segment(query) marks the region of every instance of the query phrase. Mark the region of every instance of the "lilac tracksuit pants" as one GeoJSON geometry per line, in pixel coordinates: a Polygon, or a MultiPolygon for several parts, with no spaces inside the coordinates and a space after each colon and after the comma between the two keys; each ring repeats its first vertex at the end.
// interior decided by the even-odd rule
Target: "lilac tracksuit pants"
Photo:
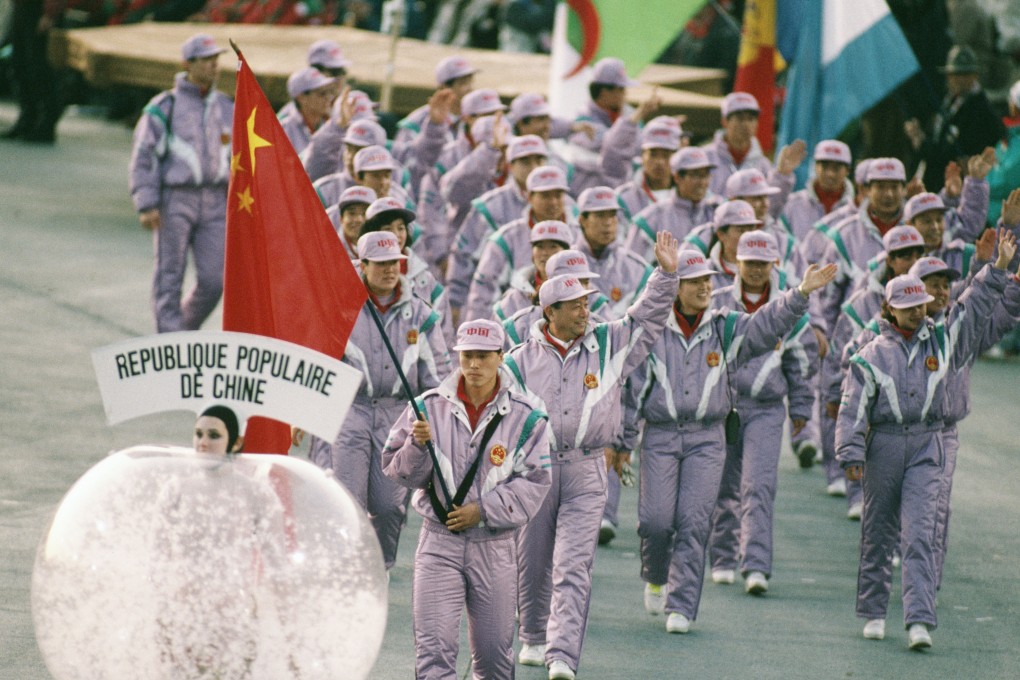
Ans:
{"type": "Polygon", "coordinates": [[[415,623],[416,680],[458,680],[456,662],[459,645],[462,603],[466,603],[474,680],[503,680],[515,678],[515,662],[513,650],[514,610],[517,603],[517,584],[515,578],[518,557],[515,531],[506,532],[490,540],[480,541],[453,534],[436,522],[426,518],[419,536],[413,579],[413,602],[415,623]]]}
{"type": "Polygon", "coordinates": [[[899,539],[902,552],[902,578],[904,621],[907,626],[920,622],[932,629],[936,626],[935,598],[936,588],[936,521],[939,493],[943,477],[944,453],[941,422],[933,426],[915,423],[906,425],[878,425],[871,429],[863,481],[864,510],[862,517],[861,559],[858,577],[856,613],[862,619],[885,619],[892,583],[891,557],[899,539]]]}
{"type": "Polygon", "coordinates": [[[157,331],[161,333],[185,330],[197,330],[216,307],[222,295],[225,243],[226,185],[199,187],[164,187],[160,207],[161,226],[153,233],[155,266],[152,294],[157,331]],[[182,302],[182,292],[189,249],[194,260],[197,282],[182,302]]]}
{"type": "Polygon", "coordinates": [[[677,612],[692,620],[696,618],[700,601],[705,567],[705,551],[725,460],[725,440],[722,420],[705,426],[695,421],[684,425],[647,423],[640,460],[639,533],[641,539],[642,579],[648,583],[667,586],[666,613],[677,612]]]}
{"type": "Polygon", "coordinates": [[[783,427],[786,419],[786,409],[782,401],[770,404],[741,399],[737,406],[741,419],[739,443],[726,446],[727,453],[718,498],[713,515],[710,539],[710,561],[713,569],[740,569],[742,574],[757,570],[770,577],[773,557],[773,519],[783,427]]]}
{"type": "Polygon", "coordinates": [[[546,663],[561,659],[576,671],[580,660],[591,594],[592,572],[603,508],[606,502],[607,488],[604,449],[560,451],[553,454],[552,485],[539,512],[519,531],[519,639],[526,644],[546,644],[546,663]]]}
{"type": "Polygon", "coordinates": [[[945,458],[938,499],[935,542],[936,552],[936,586],[941,587],[944,563],[948,547],[948,531],[951,512],[951,494],[953,477],[955,470],[959,445],[958,429],[956,423],[945,427],[942,432],[943,445],[945,458]]]}
{"type": "Polygon", "coordinates": [[[381,466],[381,453],[390,429],[402,414],[408,402],[392,398],[372,399],[360,396],[352,405],[337,440],[332,444],[316,439],[311,443],[310,459],[319,466],[333,471],[337,479],[349,490],[370,516],[381,547],[386,568],[390,569],[395,562],[400,534],[405,522],[410,491],[384,475],[381,466]]]}
{"type": "MultiPolygon", "coordinates": [[[[846,476],[836,458],[835,449],[835,439],[836,421],[828,416],[823,410],[821,414],[821,427],[823,459],[828,484],[838,479],[846,476]]],[[[857,502],[863,502],[863,495],[861,482],[847,480],[847,507],[851,506],[857,502]]]]}

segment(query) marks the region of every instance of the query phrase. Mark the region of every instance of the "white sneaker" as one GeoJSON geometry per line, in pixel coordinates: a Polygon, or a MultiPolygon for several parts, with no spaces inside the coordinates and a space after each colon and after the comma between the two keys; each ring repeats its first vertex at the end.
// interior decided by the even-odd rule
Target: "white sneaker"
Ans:
{"type": "Polygon", "coordinates": [[[865,639],[874,640],[880,640],[884,639],[885,629],[885,619],[873,619],[866,622],[863,631],[863,635],[865,639]]]}
{"type": "Polygon", "coordinates": [[[751,571],[745,578],[745,590],[748,594],[755,595],[761,595],[767,592],[768,588],[768,579],[762,572],[756,571],[751,571]]]}
{"type": "Polygon", "coordinates": [[[666,629],[668,633],[675,634],[685,634],[689,632],[691,622],[687,617],[677,612],[670,613],[666,621],[666,629]]]}
{"type": "Polygon", "coordinates": [[[662,586],[646,583],[644,591],[644,604],[646,612],[654,616],[664,613],[666,597],[662,586]]]}
{"type": "Polygon", "coordinates": [[[532,666],[545,666],[545,660],[546,644],[532,644],[524,643],[518,657],[518,661],[521,665],[532,666]]]}
{"type": "Polygon", "coordinates": [[[615,538],[616,532],[616,527],[608,519],[602,518],[598,538],[598,545],[607,545],[615,538]]]}
{"type": "Polygon", "coordinates": [[[549,680],[574,680],[575,676],[575,672],[568,666],[566,662],[557,659],[551,662],[549,666],[549,680]]]}
{"type": "Polygon", "coordinates": [[[717,569],[712,571],[712,582],[718,584],[733,584],[735,581],[735,570],[731,569],[717,569]]]}
{"type": "Polygon", "coordinates": [[[902,559],[899,553],[895,552],[892,558],[892,568],[899,568],[902,563],[902,559]]]}
{"type": "Polygon", "coordinates": [[[831,496],[841,497],[845,497],[847,492],[847,484],[845,479],[839,478],[827,485],[826,490],[827,494],[831,496]]]}
{"type": "Polygon", "coordinates": [[[862,515],[863,509],[863,502],[856,502],[851,504],[847,512],[847,518],[851,520],[858,521],[860,520],[862,515]]]}
{"type": "Polygon", "coordinates": [[[908,630],[908,645],[911,650],[921,650],[930,648],[932,645],[932,639],[926,625],[921,623],[911,624],[908,630]]]}

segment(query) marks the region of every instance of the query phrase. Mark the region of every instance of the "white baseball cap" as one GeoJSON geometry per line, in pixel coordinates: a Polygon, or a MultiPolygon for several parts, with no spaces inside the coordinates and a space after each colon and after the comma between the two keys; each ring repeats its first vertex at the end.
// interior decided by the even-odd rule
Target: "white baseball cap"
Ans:
{"type": "Polygon", "coordinates": [[[543,95],[535,93],[523,93],[512,99],[509,110],[508,117],[515,124],[525,118],[550,115],[550,106],[543,95]]]}
{"type": "Polygon", "coordinates": [[[893,158],[874,158],[868,167],[867,180],[868,184],[875,181],[893,181],[906,182],[906,174],[904,165],[899,159],[893,158]]]}
{"type": "Polygon", "coordinates": [[[366,212],[366,223],[376,217],[385,213],[392,213],[390,220],[400,217],[409,225],[414,220],[416,216],[414,212],[408,209],[396,199],[392,197],[382,197],[373,201],[366,212]]]}
{"type": "Polygon", "coordinates": [[[396,166],[391,154],[384,146],[378,145],[372,145],[364,148],[358,151],[353,160],[353,166],[355,174],[366,171],[389,170],[393,170],[396,166]]]}
{"type": "Polygon", "coordinates": [[[910,248],[924,248],[925,244],[923,238],[916,228],[910,226],[896,226],[889,230],[882,238],[885,252],[889,253],[910,248]]]}
{"type": "Polygon", "coordinates": [[[182,45],[182,56],[184,61],[188,61],[220,54],[226,52],[226,49],[217,46],[212,36],[202,33],[198,33],[188,38],[182,45]]]}
{"type": "Polygon", "coordinates": [[[546,263],[546,273],[549,278],[562,275],[566,275],[582,279],[591,279],[600,278],[600,275],[591,270],[587,257],[580,251],[568,249],[557,253],[550,257],[546,263]]]}
{"type": "Polygon", "coordinates": [[[935,193],[925,192],[914,196],[906,203],[904,210],[904,221],[909,222],[917,216],[922,213],[934,210],[945,212],[947,209],[941,198],[935,193]]]}
{"type": "Polygon", "coordinates": [[[396,237],[388,232],[371,232],[363,235],[358,239],[357,248],[359,260],[365,260],[375,262],[388,262],[398,260],[406,260],[407,256],[402,254],[396,237]]]}
{"type": "Polygon", "coordinates": [[[444,85],[449,82],[458,78],[477,73],[478,69],[474,67],[463,57],[459,55],[455,55],[443,59],[438,64],[435,71],[435,77],[438,85],[444,85]]]}
{"type": "Polygon", "coordinates": [[[736,257],[738,261],[751,261],[774,262],[778,260],[780,256],[777,240],[772,234],[762,230],[755,230],[741,234],[738,244],[736,257]]]}
{"type": "Polygon", "coordinates": [[[541,192],[557,190],[568,191],[569,187],[567,181],[565,172],[557,166],[545,165],[534,169],[529,174],[526,180],[526,190],[529,192],[541,192]]]}
{"type": "Polygon", "coordinates": [[[821,141],[816,145],[813,157],[815,161],[831,161],[845,164],[849,166],[852,164],[851,152],[848,145],[838,140],[834,140],[830,139],[821,141]]]}
{"type": "Polygon", "coordinates": [[[683,244],[678,252],[679,258],[677,273],[679,279],[684,280],[699,278],[717,273],[712,267],[701,252],[689,244],[683,244]]]}
{"type": "Polygon", "coordinates": [[[568,247],[573,240],[573,231],[570,226],[563,222],[558,220],[545,220],[535,224],[530,233],[530,243],[534,244],[541,241],[550,240],[559,242],[568,247]]]}
{"type": "Polygon", "coordinates": [[[693,146],[689,146],[680,149],[670,157],[670,167],[672,172],[676,173],[682,170],[690,170],[716,167],[710,159],[705,150],[700,147],[693,146]]]}
{"type": "Polygon", "coordinates": [[[716,230],[733,225],[761,225],[762,221],[757,219],[754,209],[750,204],[743,200],[735,199],[720,204],[715,210],[713,216],[713,228],[716,230]]]}
{"type": "Polygon", "coordinates": [[[336,82],[335,78],[327,76],[317,69],[313,67],[305,67],[289,75],[286,85],[288,94],[291,99],[296,99],[296,97],[336,82]]]}
{"type": "Polygon", "coordinates": [[[641,150],[654,149],[666,149],[671,151],[675,151],[680,148],[681,130],[678,124],[673,126],[662,123],[657,123],[654,120],[644,127],[641,134],[641,150]]]}
{"type": "Polygon", "coordinates": [[[307,53],[307,63],[311,66],[319,66],[331,69],[348,69],[352,66],[352,62],[345,58],[341,48],[336,42],[326,39],[315,41],[310,46],[307,53]]]}
{"type": "Polygon", "coordinates": [[[766,196],[780,193],[780,189],[769,184],[764,174],[756,168],[735,171],[725,182],[725,195],[731,199],[739,197],[766,196]]]}
{"type": "Polygon", "coordinates": [[[338,210],[342,213],[347,206],[357,204],[371,205],[376,200],[377,196],[374,190],[368,187],[357,185],[352,185],[343,191],[338,202],[338,210]]]}
{"type": "Polygon", "coordinates": [[[347,129],[343,139],[344,144],[361,147],[377,146],[384,147],[387,141],[385,132],[381,125],[373,120],[365,119],[361,119],[351,123],[347,129]]]}
{"type": "Polygon", "coordinates": [[[891,307],[897,309],[908,308],[933,301],[934,297],[928,294],[924,282],[917,276],[909,273],[892,278],[885,286],[885,296],[887,304],[891,307]]]}
{"type": "Polygon", "coordinates": [[[459,352],[468,351],[502,351],[505,341],[505,334],[501,325],[491,320],[480,319],[462,323],[458,329],[456,343],[452,349],[459,352]]]}
{"type": "Polygon", "coordinates": [[[616,58],[609,57],[602,59],[595,63],[591,82],[594,84],[601,84],[624,88],[636,86],[641,83],[628,77],[626,71],[625,65],[623,61],[616,58]]]}
{"type": "Polygon", "coordinates": [[[540,306],[544,308],[556,303],[581,298],[596,293],[596,289],[589,289],[584,286],[577,277],[568,275],[560,275],[546,280],[539,289],[539,296],[540,306]]]}
{"type": "Polygon", "coordinates": [[[947,275],[950,281],[953,281],[962,278],[960,272],[952,268],[940,258],[928,256],[930,257],[923,257],[912,265],[908,273],[922,279],[930,275],[939,273],[947,275]]]}
{"type": "Polygon", "coordinates": [[[760,107],[756,98],[751,94],[744,92],[733,92],[725,96],[721,108],[722,117],[726,118],[735,113],[742,111],[751,111],[755,113],[760,113],[760,107]]]}
{"type": "Polygon", "coordinates": [[[615,192],[607,186],[595,186],[587,189],[580,194],[577,202],[578,208],[581,213],[605,211],[618,211],[620,207],[615,192]]]}
{"type": "Polygon", "coordinates": [[[495,113],[498,111],[503,111],[507,108],[502,103],[496,90],[492,89],[476,89],[463,96],[461,103],[461,113],[465,116],[477,116],[495,113]]]}
{"type": "Polygon", "coordinates": [[[508,162],[512,162],[520,158],[531,156],[540,156],[548,158],[548,149],[544,141],[540,136],[530,134],[511,138],[509,142],[506,153],[506,158],[508,162]]]}

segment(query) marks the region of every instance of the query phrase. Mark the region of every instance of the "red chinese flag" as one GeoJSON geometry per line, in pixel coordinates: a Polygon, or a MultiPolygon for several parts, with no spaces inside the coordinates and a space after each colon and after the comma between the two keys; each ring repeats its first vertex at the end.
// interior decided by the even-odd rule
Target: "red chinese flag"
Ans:
{"type": "Polygon", "coordinates": [[[774,145],[774,119],[776,88],[776,73],[784,68],[785,64],[776,47],[776,27],[777,7],[776,0],[753,0],[745,6],[741,40],[734,86],[734,91],[746,92],[755,96],[761,108],[757,137],[766,154],[771,153],[774,145]]]}
{"type": "MultiPolygon", "coordinates": [[[[223,329],[283,339],[340,359],[367,293],[330,222],[297,155],[242,54],[239,58],[234,115],[231,172],[227,209],[223,329]]],[[[286,454],[290,445],[289,425],[271,420],[252,417],[246,428],[245,451],[286,454]]]]}

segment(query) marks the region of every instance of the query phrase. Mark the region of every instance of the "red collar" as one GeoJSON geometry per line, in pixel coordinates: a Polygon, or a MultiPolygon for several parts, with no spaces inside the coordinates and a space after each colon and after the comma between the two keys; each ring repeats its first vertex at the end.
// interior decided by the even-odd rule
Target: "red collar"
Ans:
{"type": "Polygon", "coordinates": [[[688,323],[687,318],[680,312],[679,303],[674,303],[673,310],[678,324],[686,339],[689,341],[693,334],[700,324],[704,313],[704,310],[697,315],[693,324],[688,323]]]}
{"type": "Polygon", "coordinates": [[[742,151],[735,150],[729,143],[730,142],[723,140],[736,166],[741,166],[745,160],[751,149],[751,145],[742,151]]]}
{"type": "Polygon", "coordinates": [[[536,267],[533,283],[533,287],[535,291],[538,291],[544,281],[536,267]]]}
{"type": "Polygon", "coordinates": [[[747,293],[741,290],[741,294],[742,300],[748,314],[753,313],[765,305],[768,301],[770,290],[770,284],[766,283],[764,290],[757,302],[753,302],[747,297],[747,293]]]}
{"type": "Polygon", "coordinates": [[[902,335],[905,340],[909,342],[912,338],[916,330],[910,331],[901,328],[896,324],[891,322],[890,324],[892,328],[902,335]]]}
{"type": "Polygon", "coordinates": [[[868,216],[879,230],[880,234],[884,236],[888,231],[899,224],[900,215],[899,215],[891,221],[886,222],[879,219],[869,208],[868,212],[868,216]]]}
{"type": "Polygon", "coordinates": [[[825,190],[821,188],[817,181],[814,184],[815,193],[819,200],[822,204],[826,214],[828,214],[842,197],[846,186],[841,186],[838,190],[832,191],[825,190]]]}
{"type": "Polygon", "coordinates": [[[611,124],[616,122],[616,121],[622,113],[619,111],[615,111],[596,105],[601,110],[606,114],[609,119],[611,124]]]}
{"type": "Polygon", "coordinates": [[[732,278],[735,278],[736,272],[731,270],[727,267],[726,262],[722,256],[720,247],[719,265],[722,269],[724,274],[732,278]]]}
{"type": "Polygon", "coordinates": [[[467,414],[472,432],[474,431],[481,416],[485,409],[494,399],[498,393],[500,385],[498,376],[496,386],[492,392],[484,402],[476,407],[470,401],[466,393],[465,379],[462,374],[458,382],[457,396],[461,401],[467,414]]]}
{"type": "Polygon", "coordinates": [[[559,353],[561,357],[565,358],[570,349],[576,341],[576,339],[568,344],[565,348],[563,345],[563,341],[553,337],[549,332],[547,323],[543,328],[543,333],[551,346],[559,353]]]}
{"type": "Polygon", "coordinates": [[[401,285],[399,282],[394,290],[394,295],[392,300],[387,304],[382,304],[374,293],[368,290],[368,295],[381,314],[384,314],[398,302],[401,296],[401,285]]]}

